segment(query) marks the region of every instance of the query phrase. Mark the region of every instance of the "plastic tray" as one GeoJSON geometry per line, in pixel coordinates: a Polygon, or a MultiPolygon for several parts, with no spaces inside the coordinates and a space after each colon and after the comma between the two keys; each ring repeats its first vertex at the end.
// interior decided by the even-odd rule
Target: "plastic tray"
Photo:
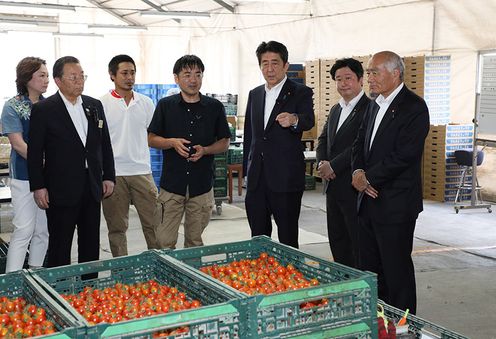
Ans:
{"type": "MultiPolygon", "coordinates": [[[[419,339],[424,338],[431,338],[454,339],[468,339],[468,337],[458,334],[428,321],[413,315],[407,315],[407,322],[409,326],[409,332],[415,334],[415,337],[419,339]]],[[[396,324],[404,315],[404,311],[387,304],[379,300],[379,304],[381,304],[384,308],[384,313],[389,319],[393,319],[396,324]]]]}

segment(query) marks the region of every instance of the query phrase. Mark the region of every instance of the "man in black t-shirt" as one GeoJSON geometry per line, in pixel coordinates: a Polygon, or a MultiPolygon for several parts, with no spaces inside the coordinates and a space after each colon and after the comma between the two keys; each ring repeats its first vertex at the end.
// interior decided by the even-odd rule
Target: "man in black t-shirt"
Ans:
{"type": "Polygon", "coordinates": [[[160,184],[159,202],[162,206],[161,225],[156,235],[158,244],[161,248],[176,248],[179,227],[184,213],[185,247],[203,246],[201,234],[208,224],[213,206],[213,165],[214,155],[228,150],[230,138],[230,133],[223,104],[215,99],[200,94],[204,69],[201,59],[193,55],[185,55],[176,61],[173,70],[174,78],[180,89],[180,93],[161,99],[158,103],[148,130],[148,146],[163,149],[163,168],[160,184]]]}

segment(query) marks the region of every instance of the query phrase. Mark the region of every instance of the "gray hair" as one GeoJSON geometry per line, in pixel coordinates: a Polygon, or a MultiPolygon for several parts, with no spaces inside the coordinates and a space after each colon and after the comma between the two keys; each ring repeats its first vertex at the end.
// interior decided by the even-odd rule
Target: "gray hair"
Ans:
{"type": "Polygon", "coordinates": [[[400,73],[400,80],[403,81],[404,79],[404,75],[405,65],[401,57],[395,53],[390,51],[385,51],[380,53],[386,57],[386,59],[384,63],[385,68],[391,73],[394,69],[398,69],[400,73]]]}

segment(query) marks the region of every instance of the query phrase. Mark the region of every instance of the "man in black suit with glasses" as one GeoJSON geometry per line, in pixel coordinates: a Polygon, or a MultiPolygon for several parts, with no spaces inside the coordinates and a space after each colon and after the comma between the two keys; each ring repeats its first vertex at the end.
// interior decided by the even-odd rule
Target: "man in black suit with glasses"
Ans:
{"type": "Polygon", "coordinates": [[[56,61],[53,68],[53,77],[59,89],[57,93],[34,105],[32,109],[28,148],[28,169],[31,189],[34,193],[35,201],[40,208],[46,209],[49,233],[48,266],[53,267],[70,264],[72,239],[76,225],[78,238],[78,262],[85,262],[99,259],[100,229],[100,211],[101,201],[112,194],[115,180],[114,162],[108,128],[101,102],[88,96],[82,95],[86,78],[78,59],[71,56],[65,56],[56,61]]]}

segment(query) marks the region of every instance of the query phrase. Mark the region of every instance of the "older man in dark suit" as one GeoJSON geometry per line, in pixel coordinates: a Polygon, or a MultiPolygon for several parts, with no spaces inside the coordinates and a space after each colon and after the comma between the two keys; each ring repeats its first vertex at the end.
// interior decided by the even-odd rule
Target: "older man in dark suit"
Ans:
{"type": "Polygon", "coordinates": [[[360,61],[350,58],[338,59],[330,70],[331,76],[336,83],[337,90],[342,97],[337,104],[331,108],[328,118],[318,139],[317,153],[318,173],[325,182],[324,187],[326,194],[327,230],[332,254],[335,261],[351,267],[357,267],[358,259],[358,217],[356,209],[357,192],[351,184],[351,147],[356,137],[365,112],[370,100],[365,94],[362,88],[364,71],[360,61]]]}
{"type": "Polygon", "coordinates": [[[312,128],[315,120],[312,103],[312,89],[287,79],[286,72],[289,68],[287,47],[277,41],[261,42],[256,51],[259,64],[266,83],[250,91],[245,118],[244,135],[244,173],[247,173],[247,192],[245,203],[252,236],[261,235],[271,236],[272,229],[271,216],[273,215],[278,228],[279,242],[298,248],[298,222],[305,183],[305,167],[303,149],[301,142],[302,132],[312,128]]]}
{"type": "Polygon", "coordinates": [[[422,197],[421,160],[425,139],[429,130],[429,113],[425,101],[407,88],[403,83],[404,63],[398,55],[388,50],[376,54],[371,58],[366,69],[371,95],[377,97],[374,103],[370,104],[352,151],[353,186],[360,192],[358,198],[359,222],[360,268],[378,273],[379,297],[388,303],[401,309],[409,308],[412,313],[416,313],[416,290],[414,268],[411,256],[416,219],[423,208],[422,197]]]}
{"type": "Polygon", "coordinates": [[[48,266],[52,267],[70,264],[72,239],[76,225],[78,237],[78,262],[96,261],[99,257],[100,209],[101,199],[112,194],[115,180],[114,162],[109,133],[101,102],[93,98],[82,95],[86,78],[78,59],[67,55],[57,60],[53,68],[53,76],[59,91],[45,100],[34,105],[32,109],[28,148],[28,169],[31,189],[34,193],[35,201],[40,208],[46,209],[49,233],[48,266]]]}

